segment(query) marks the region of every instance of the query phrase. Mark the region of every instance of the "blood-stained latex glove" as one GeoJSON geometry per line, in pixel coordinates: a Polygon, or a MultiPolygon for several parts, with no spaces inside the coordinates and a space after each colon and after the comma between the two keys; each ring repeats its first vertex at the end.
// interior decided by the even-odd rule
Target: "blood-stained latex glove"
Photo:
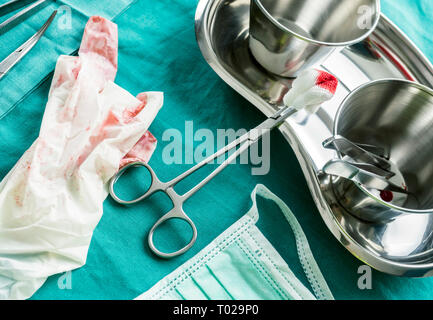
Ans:
{"type": "Polygon", "coordinates": [[[113,83],[117,69],[117,25],[99,17],[92,17],[86,27],[78,57],[61,56],[57,63],[40,131],[40,135],[0,184],[0,299],[24,299],[33,295],[49,276],[81,267],[85,262],[93,231],[101,218],[103,210],[103,202],[107,195],[107,183],[122,165],[135,160],[148,160],[154,149],[156,140],[147,130],[163,104],[163,94],[154,92],[142,93],[136,98],[123,89],[113,83]]]}

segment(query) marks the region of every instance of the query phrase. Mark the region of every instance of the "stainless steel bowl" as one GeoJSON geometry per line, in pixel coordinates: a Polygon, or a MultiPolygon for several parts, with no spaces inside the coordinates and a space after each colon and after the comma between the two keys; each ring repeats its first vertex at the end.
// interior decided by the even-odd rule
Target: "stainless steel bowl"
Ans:
{"type": "Polygon", "coordinates": [[[380,0],[251,0],[250,19],[250,33],[249,46],[254,57],[264,68],[275,74],[286,77],[295,77],[303,70],[321,62],[333,51],[363,41],[376,27],[380,18],[380,0]]]}
{"type": "Polygon", "coordinates": [[[401,80],[386,79],[372,82],[364,85],[355,90],[344,100],[337,113],[334,125],[334,134],[343,136],[357,143],[371,144],[385,148],[390,157],[390,162],[394,164],[392,169],[396,174],[393,182],[407,187],[409,194],[398,193],[384,194],[377,190],[371,190],[345,179],[332,177],[332,184],[337,200],[348,212],[364,220],[374,222],[385,222],[404,214],[433,214],[433,90],[417,83],[401,80]]]}

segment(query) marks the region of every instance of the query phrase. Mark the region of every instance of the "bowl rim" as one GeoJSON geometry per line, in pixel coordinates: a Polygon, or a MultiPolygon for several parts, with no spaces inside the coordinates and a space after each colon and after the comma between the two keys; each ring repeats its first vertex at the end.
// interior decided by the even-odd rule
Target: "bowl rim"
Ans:
{"type": "MultiPolygon", "coordinates": [[[[334,119],[333,130],[333,134],[334,136],[338,134],[338,125],[342,111],[346,105],[352,98],[355,95],[369,87],[385,83],[398,83],[407,85],[418,89],[423,91],[433,97],[433,89],[417,82],[408,80],[393,78],[386,78],[382,79],[371,81],[361,85],[347,95],[338,108],[334,119]]],[[[426,214],[433,213],[433,208],[429,209],[424,209],[420,210],[401,207],[384,201],[370,192],[367,188],[356,182],[353,183],[368,196],[383,205],[389,208],[411,214],[426,214]]]]}
{"type": "Polygon", "coordinates": [[[381,5],[380,0],[374,0],[375,2],[376,13],[375,14],[375,20],[371,28],[361,36],[355,39],[347,41],[341,42],[330,42],[322,41],[306,37],[300,34],[285,26],[276,20],[272,14],[264,7],[261,0],[252,0],[267,18],[278,28],[295,36],[300,39],[314,44],[332,47],[340,47],[349,46],[358,43],[362,41],[372,34],[377,27],[381,18],[381,5]]]}

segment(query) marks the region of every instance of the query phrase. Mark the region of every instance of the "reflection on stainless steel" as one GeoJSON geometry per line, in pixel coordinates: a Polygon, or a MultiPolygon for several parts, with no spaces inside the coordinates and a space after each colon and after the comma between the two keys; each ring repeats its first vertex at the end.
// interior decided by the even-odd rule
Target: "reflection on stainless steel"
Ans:
{"type": "Polygon", "coordinates": [[[388,179],[410,191],[408,197],[399,199],[397,205],[394,201],[386,202],[366,188],[366,184],[362,187],[349,182],[341,182],[345,185],[334,189],[338,197],[345,200],[340,202],[349,212],[368,221],[380,222],[384,220],[389,220],[403,214],[420,214],[433,213],[433,129],[433,90],[421,85],[403,80],[378,80],[367,84],[354,91],[345,99],[336,115],[334,129],[334,135],[342,135],[353,141],[372,144],[384,147],[390,151],[390,162],[393,167],[389,170],[400,174],[388,179]]]}
{"type": "MultiPolygon", "coordinates": [[[[421,277],[433,275],[433,216],[416,214],[398,217],[392,221],[380,224],[368,223],[348,213],[335,198],[330,177],[319,170],[324,164],[337,155],[335,151],[324,149],[321,144],[323,140],[333,135],[332,121],[335,117],[338,108],[349,92],[372,80],[383,78],[394,78],[415,80],[432,88],[433,83],[433,67],[418,49],[383,14],[378,27],[364,42],[334,53],[322,64],[322,68],[336,75],[340,81],[340,85],[333,100],[323,105],[318,113],[301,122],[290,118],[280,129],[296,154],[317,207],[326,225],[336,238],[352,253],[358,258],[378,270],[392,274],[406,276],[421,277]]],[[[278,106],[282,106],[282,98],[291,86],[291,81],[266,72],[252,57],[249,51],[248,38],[250,7],[250,0],[201,0],[197,8],[196,21],[197,40],[205,58],[218,75],[251,103],[268,116],[275,112],[278,106]]]]}
{"type": "Polygon", "coordinates": [[[294,77],[304,70],[319,63],[336,49],[341,49],[345,46],[357,43],[365,39],[374,29],[377,25],[380,17],[380,0],[353,0],[349,1],[333,0],[251,0],[249,42],[252,54],[261,65],[267,70],[281,76],[294,77]]]}

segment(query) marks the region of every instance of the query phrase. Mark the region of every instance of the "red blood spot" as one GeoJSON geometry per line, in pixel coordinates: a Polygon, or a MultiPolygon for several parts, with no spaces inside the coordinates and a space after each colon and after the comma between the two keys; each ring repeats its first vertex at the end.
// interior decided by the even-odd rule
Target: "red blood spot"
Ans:
{"type": "Polygon", "coordinates": [[[320,73],[319,74],[316,80],[316,85],[329,91],[330,93],[335,94],[338,85],[338,81],[336,77],[331,74],[328,73],[320,70],[316,70],[320,73]]]}
{"type": "Polygon", "coordinates": [[[115,69],[117,69],[117,49],[118,45],[117,34],[117,25],[116,25],[110,21],[98,16],[90,18],[86,25],[79,53],[80,55],[84,53],[92,53],[100,56],[108,60],[115,69]]]}
{"type": "Polygon", "coordinates": [[[393,199],[393,193],[391,191],[383,190],[380,193],[380,197],[381,197],[383,201],[387,202],[391,202],[393,199]]]}

